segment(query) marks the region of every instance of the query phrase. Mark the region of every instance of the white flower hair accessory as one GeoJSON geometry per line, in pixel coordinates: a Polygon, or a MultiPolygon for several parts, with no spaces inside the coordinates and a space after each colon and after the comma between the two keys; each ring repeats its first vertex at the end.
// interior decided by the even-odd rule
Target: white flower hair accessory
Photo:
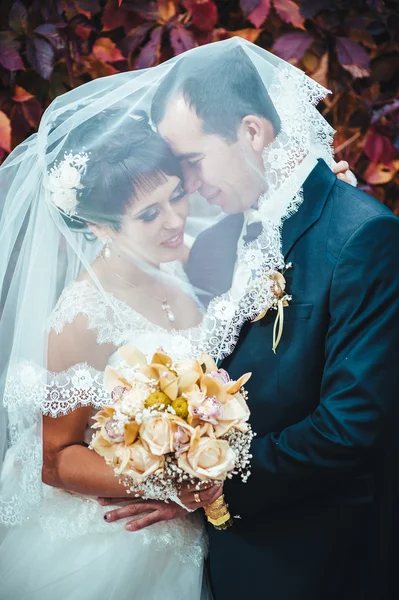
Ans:
{"type": "Polygon", "coordinates": [[[74,154],[66,152],[62,161],[58,164],[52,167],[48,175],[48,186],[51,193],[51,202],[64,213],[69,216],[76,216],[76,209],[78,202],[77,192],[85,187],[81,183],[82,176],[86,171],[89,155],[85,152],[74,154]]]}

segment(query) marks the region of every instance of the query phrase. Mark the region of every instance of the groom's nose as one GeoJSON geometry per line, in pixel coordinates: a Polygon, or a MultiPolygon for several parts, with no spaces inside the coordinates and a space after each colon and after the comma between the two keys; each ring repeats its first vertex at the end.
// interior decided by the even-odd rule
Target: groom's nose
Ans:
{"type": "Polygon", "coordinates": [[[202,186],[202,181],[198,173],[198,169],[195,165],[191,165],[187,163],[182,163],[182,169],[184,182],[184,186],[186,193],[191,194],[198,190],[202,186]]]}

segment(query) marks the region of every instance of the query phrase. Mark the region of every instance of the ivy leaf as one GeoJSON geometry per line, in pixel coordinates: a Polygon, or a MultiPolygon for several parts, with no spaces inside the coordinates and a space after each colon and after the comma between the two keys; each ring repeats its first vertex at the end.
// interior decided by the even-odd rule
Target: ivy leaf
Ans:
{"type": "Polygon", "coordinates": [[[350,72],[354,78],[358,78],[367,77],[370,73],[370,57],[363,47],[349,39],[344,37],[337,37],[336,48],[338,59],[344,69],[350,72]]]}
{"type": "Polygon", "coordinates": [[[21,104],[23,115],[27,123],[29,123],[30,127],[37,130],[43,111],[43,109],[39,102],[35,99],[31,99],[21,104]]]}
{"type": "Polygon", "coordinates": [[[218,20],[218,13],[217,8],[214,2],[209,0],[205,0],[204,2],[196,3],[191,3],[188,5],[190,10],[192,14],[192,22],[194,27],[201,31],[207,32],[212,31],[216,24],[218,20]]]}
{"type": "Polygon", "coordinates": [[[0,111],[0,148],[7,152],[11,152],[11,124],[9,118],[4,112],[0,111]]]}
{"type": "Polygon", "coordinates": [[[331,0],[301,0],[300,5],[300,12],[303,17],[308,18],[314,17],[316,15],[320,12],[324,10],[328,10],[331,6],[331,0]]]}
{"type": "Polygon", "coordinates": [[[24,70],[25,68],[22,60],[18,51],[20,46],[20,45],[15,39],[14,34],[3,30],[0,34],[0,64],[6,69],[10,71],[24,70]]]}
{"type": "Polygon", "coordinates": [[[48,80],[52,77],[54,52],[52,46],[45,40],[39,37],[35,37],[27,40],[26,49],[26,54],[28,61],[35,70],[42,77],[47,80],[48,80]]]}
{"type": "Polygon", "coordinates": [[[143,69],[148,68],[152,66],[159,61],[160,56],[160,52],[161,40],[163,32],[163,27],[159,26],[152,30],[151,34],[150,39],[147,43],[141,50],[139,55],[136,61],[135,68],[138,69],[143,69]]]}
{"type": "Polygon", "coordinates": [[[23,88],[17,85],[15,87],[14,94],[12,98],[15,102],[21,102],[19,103],[25,102],[34,98],[34,96],[28,92],[23,88]]]}
{"type": "Polygon", "coordinates": [[[39,26],[34,30],[35,33],[44,37],[52,44],[55,49],[61,49],[65,47],[64,41],[60,35],[57,28],[54,24],[47,23],[39,26]]]}
{"type": "Polygon", "coordinates": [[[276,11],[280,17],[284,22],[292,24],[295,27],[304,29],[304,19],[300,12],[299,6],[291,0],[273,0],[273,4],[276,11]]]}
{"type": "Polygon", "coordinates": [[[121,3],[120,3],[115,0],[108,0],[108,1],[104,9],[102,17],[103,31],[111,31],[120,27],[124,26],[125,21],[126,17],[126,10],[120,10],[121,3]]]}
{"type": "Polygon", "coordinates": [[[396,151],[391,141],[387,136],[377,133],[374,129],[370,129],[365,140],[364,152],[373,164],[382,163],[386,166],[389,166],[392,162],[396,155],[396,151]]]}
{"type": "Polygon", "coordinates": [[[260,28],[261,26],[267,18],[269,14],[271,6],[271,0],[261,0],[253,11],[248,15],[248,19],[256,28],[260,28]]]}
{"type": "Polygon", "coordinates": [[[29,25],[28,12],[25,6],[21,0],[17,0],[13,2],[9,11],[9,27],[19,35],[26,34],[29,32],[29,25]]]}
{"type": "Polygon", "coordinates": [[[247,16],[259,5],[260,1],[261,0],[240,0],[240,7],[245,17],[249,17],[247,16]]]}
{"type": "Polygon", "coordinates": [[[195,47],[196,43],[192,33],[181,24],[182,23],[178,23],[174,26],[173,26],[170,32],[170,40],[175,56],[195,47]]]}
{"type": "Polygon", "coordinates": [[[152,27],[150,23],[142,23],[130,32],[130,34],[123,39],[121,43],[122,50],[126,56],[130,56],[142,43],[152,27]]]}
{"type": "Polygon", "coordinates": [[[99,13],[101,9],[101,6],[98,0],[74,0],[74,1],[78,8],[80,13],[85,14],[89,19],[93,15],[99,13]]]}
{"type": "Polygon", "coordinates": [[[324,87],[328,89],[328,77],[329,59],[329,55],[327,51],[321,58],[318,66],[316,70],[312,74],[312,79],[324,87]]]}
{"type": "Polygon", "coordinates": [[[259,36],[261,32],[261,30],[252,28],[245,28],[245,29],[229,32],[228,38],[229,37],[233,37],[237,36],[242,38],[253,43],[256,41],[259,36]]]}
{"type": "Polygon", "coordinates": [[[373,185],[382,185],[390,182],[399,170],[399,160],[395,160],[387,166],[381,163],[375,164],[371,163],[364,173],[363,177],[368,184],[373,185]]]}
{"type": "Polygon", "coordinates": [[[112,63],[120,61],[125,60],[125,58],[119,49],[116,45],[111,39],[103,37],[96,40],[93,46],[93,53],[96,58],[103,61],[108,63],[112,63]]]}
{"type": "Polygon", "coordinates": [[[278,38],[273,47],[273,51],[286,61],[294,59],[300,60],[305,52],[313,43],[313,38],[308,32],[294,32],[285,34],[278,38]]]}

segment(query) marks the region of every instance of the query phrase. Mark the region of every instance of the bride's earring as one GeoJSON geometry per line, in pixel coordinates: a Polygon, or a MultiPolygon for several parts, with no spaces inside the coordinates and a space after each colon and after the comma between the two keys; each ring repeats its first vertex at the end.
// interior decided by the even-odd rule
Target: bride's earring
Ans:
{"type": "Polygon", "coordinates": [[[112,240],[111,238],[107,238],[105,241],[104,249],[103,250],[103,254],[106,259],[111,257],[111,251],[110,247],[112,240]]]}

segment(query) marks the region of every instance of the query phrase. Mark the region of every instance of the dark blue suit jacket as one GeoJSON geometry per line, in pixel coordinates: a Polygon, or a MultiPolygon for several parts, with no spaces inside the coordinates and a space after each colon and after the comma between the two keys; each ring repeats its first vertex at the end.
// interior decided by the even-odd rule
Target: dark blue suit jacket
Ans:
{"type": "MultiPolygon", "coordinates": [[[[228,532],[210,531],[210,573],[216,600],[238,600],[249,593],[274,600],[343,600],[388,598],[383,590],[389,571],[395,478],[396,431],[399,402],[399,221],[387,208],[368,195],[338,180],[322,160],[304,183],[304,201],[298,212],[283,225],[283,249],[286,260],[294,264],[286,274],[287,292],[293,296],[290,306],[285,308],[284,331],[275,356],[272,351],[273,311],[260,321],[243,327],[236,349],[223,365],[233,377],[252,370],[253,375],[247,386],[252,423],[257,435],[252,446],[252,474],[246,485],[235,479],[225,484],[225,495],[233,514],[241,517],[228,532]]],[[[242,215],[234,215],[201,234],[193,247],[187,269],[191,282],[201,289],[206,280],[211,297],[229,289],[238,237],[242,227],[242,215]],[[208,264],[210,272],[201,280],[202,269],[196,269],[197,262],[208,264]]]]}

